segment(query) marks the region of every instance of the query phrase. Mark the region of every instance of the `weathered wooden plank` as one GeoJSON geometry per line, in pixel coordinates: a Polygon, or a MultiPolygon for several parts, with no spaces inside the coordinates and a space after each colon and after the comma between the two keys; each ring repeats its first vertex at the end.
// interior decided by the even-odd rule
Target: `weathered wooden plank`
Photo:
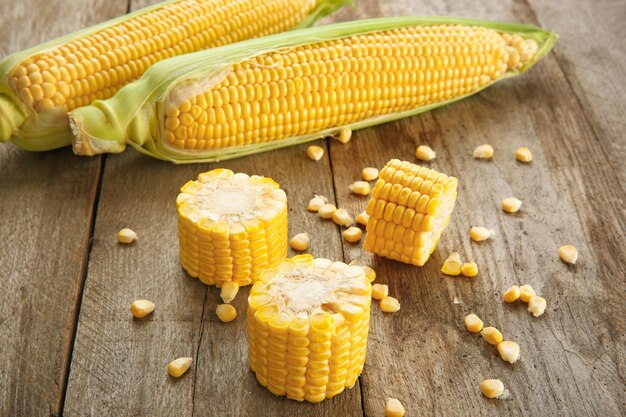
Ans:
{"type": "MultiPolygon", "coordinates": [[[[3,353],[0,357],[0,415],[58,415],[61,408],[89,244],[89,235],[101,163],[100,158],[86,159],[74,157],[69,149],[37,154],[21,151],[11,145],[2,145],[0,149],[0,246],[0,299],[0,345],[3,353]]],[[[99,1],[84,1],[73,3],[69,9],[63,1],[50,0],[43,6],[40,1],[28,0],[8,4],[0,15],[0,57],[54,38],[124,12],[125,6],[119,2],[99,1]]]]}

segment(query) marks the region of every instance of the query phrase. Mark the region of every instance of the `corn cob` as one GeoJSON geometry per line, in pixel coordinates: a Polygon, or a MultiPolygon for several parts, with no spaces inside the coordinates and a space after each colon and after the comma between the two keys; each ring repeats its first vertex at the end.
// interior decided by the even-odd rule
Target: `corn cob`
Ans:
{"type": "Polygon", "coordinates": [[[381,171],[367,206],[366,212],[370,216],[366,228],[365,249],[388,258],[420,266],[424,265],[435,248],[442,233],[449,221],[457,196],[457,179],[424,167],[394,159],[390,161],[381,171]]]}
{"type": "Polygon", "coordinates": [[[72,137],[67,120],[66,112],[89,104],[97,99],[107,99],[126,84],[140,77],[150,65],[167,58],[199,50],[284,31],[299,26],[308,26],[318,18],[339,8],[347,0],[169,0],[10,56],[0,62],[0,141],[7,141],[13,133],[13,143],[30,150],[44,150],[71,144],[72,137]]]}
{"type": "Polygon", "coordinates": [[[369,325],[371,297],[371,285],[362,268],[320,258],[315,259],[310,255],[301,255],[285,260],[275,268],[264,271],[250,290],[247,315],[249,350],[249,365],[259,383],[277,395],[300,401],[318,402],[341,393],[345,388],[353,386],[364,366],[369,325]]]}
{"type": "Polygon", "coordinates": [[[70,117],[75,132],[74,149],[76,153],[88,155],[104,152],[121,152],[127,143],[150,155],[175,162],[214,161],[255,153],[336,134],[347,129],[356,129],[415,114],[455,101],[484,88],[498,80],[524,72],[550,50],[556,36],[529,26],[430,17],[426,18],[395,18],[350,22],[281,34],[180,57],[156,65],[139,81],[126,87],[115,97],[72,112],[70,117]]]}
{"type": "Polygon", "coordinates": [[[240,173],[235,174],[228,169],[217,169],[200,174],[197,181],[190,181],[182,187],[177,199],[178,215],[178,230],[181,264],[189,275],[199,278],[203,283],[220,287],[226,282],[233,281],[242,286],[252,283],[261,271],[280,262],[287,254],[287,199],[285,194],[272,179],[240,173]]]}

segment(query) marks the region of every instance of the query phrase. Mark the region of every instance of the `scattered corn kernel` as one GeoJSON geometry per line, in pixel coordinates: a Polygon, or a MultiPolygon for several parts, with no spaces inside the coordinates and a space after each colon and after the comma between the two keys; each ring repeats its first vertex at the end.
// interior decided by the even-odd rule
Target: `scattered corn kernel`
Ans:
{"type": "Polygon", "coordinates": [[[453,252],[445,261],[440,271],[446,275],[457,276],[461,274],[461,267],[462,265],[459,253],[453,252]]]}
{"type": "Polygon", "coordinates": [[[503,199],[501,204],[503,211],[507,212],[508,213],[516,213],[520,208],[522,204],[522,201],[514,197],[511,197],[503,199]]]}
{"type": "Polygon", "coordinates": [[[117,234],[117,238],[119,243],[128,244],[130,244],[137,240],[137,234],[132,229],[126,228],[122,228],[124,229],[119,230],[117,234]]]}
{"type": "Polygon", "coordinates": [[[130,310],[133,316],[137,318],[142,318],[148,315],[153,312],[155,308],[155,304],[148,300],[135,300],[131,305],[130,310]]]}
{"type": "Polygon", "coordinates": [[[528,303],[532,297],[536,295],[535,291],[534,290],[530,285],[526,284],[527,285],[523,285],[519,288],[520,292],[519,299],[523,302],[528,303]]]}
{"type": "Polygon", "coordinates": [[[385,410],[385,417],[403,417],[405,414],[405,410],[403,406],[399,400],[394,398],[389,398],[386,403],[385,410]]]}
{"type": "Polygon", "coordinates": [[[237,312],[234,306],[230,304],[221,304],[217,306],[216,313],[219,319],[223,322],[230,322],[234,320],[237,316],[237,312]]]}
{"type": "Polygon", "coordinates": [[[480,332],[483,328],[483,322],[477,315],[473,314],[469,314],[464,318],[464,322],[467,330],[472,333],[476,333],[480,332]]]}
{"type": "Polygon", "coordinates": [[[484,144],[479,146],[474,149],[473,154],[474,158],[481,159],[491,159],[494,153],[494,150],[492,146],[488,144],[484,144]]]}
{"type": "Polygon", "coordinates": [[[290,244],[293,249],[297,251],[303,251],[307,250],[310,244],[310,239],[307,233],[298,233],[300,234],[296,234],[290,241],[290,244]]]}
{"type": "Polygon", "coordinates": [[[470,263],[464,263],[461,267],[461,272],[464,276],[469,277],[475,277],[478,273],[478,269],[476,263],[472,262],[468,262],[470,263]]]}
{"type": "Polygon", "coordinates": [[[324,196],[316,195],[309,201],[308,207],[307,205],[307,210],[313,212],[318,212],[318,211],[323,205],[327,204],[328,201],[324,196]]]}
{"type": "Polygon", "coordinates": [[[324,149],[322,147],[313,145],[308,147],[306,153],[307,155],[311,160],[318,161],[321,159],[324,153],[324,149]]]}
{"type": "Polygon", "coordinates": [[[333,217],[333,215],[337,210],[336,206],[332,204],[327,203],[322,206],[318,209],[318,214],[321,218],[325,219],[329,219],[333,217]]]}
{"type": "Polygon", "coordinates": [[[505,302],[510,303],[511,303],[519,299],[521,294],[520,289],[518,286],[515,285],[510,287],[503,293],[502,297],[505,302]]]}
{"type": "Polygon", "coordinates": [[[365,226],[366,227],[370,217],[365,211],[356,216],[356,221],[357,223],[365,226]]]}
{"type": "Polygon", "coordinates": [[[492,234],[492,232],[488,229],[484,227],[472,227],[470,230],[470,237],[472,240],[477,242],[486,240],[490,238],[492,234]]]}
{"type": "Polygon", "coordinates": [[[383,312],[388,313],[392,313],[396,312],[400,309],[400,305],[399,301],[395,298],[394,297],[386,296],[380,302],[380,307],[383,312]]]}
{"type": "Polygon", "coordinates": [[[352,130],[349,128],[342,128],[340,132],[338,137],[338,141],[344,144],[349,142],[351,140],[352,134],[352,130]]]}
{"type": "Polygon", "coordinates": [[[482,394],[486,397],[491,399],[501,397],[504,393],[504,384],[500,380],[496,379],[487,379],[482,382],[481,387],[482,394]]]}
{"type": "Polygon", "coordinates": [[[425,145],[422,145],[417,147],[416,152],[416,157],[418,160],[425,161],[430,161],[435,159],[436,155],[435,151],[431,148],[425,145]]]}
{"type": "Polygon", "coordinates": [[[515,342],[511,341],[504,341],[496,345],[501,358],[505,361],[511,363],[515,363],[519,359],[520,355],[520,349],[519,345],[515,342]]]}
{"type": "Polygon", "coordinates": [[[363,270],[365,275],[371,283],[372,282],[376,279],[376,272],[371,268],[367,266],[361,266],[362,270],[363,270]]]}
{"type": "Polygon", "coordinates": [[[227,281],[222,284],[220,296],[225,303],[229,303],[234,300],[239,290],[239,284],[235,281],[227,281]]]}
{"type": "Polygon", "coordinates": [[[382,284],[374,284],[372,287],[372,298],[376,299],[377,300],[381,300],[388,296],[388,285],[382,284]]]}
{"type": "Polygon", "coordinates": [[[332,220],[337,224],[341,226],[348,227],[352,226],[354,224],[354,220],[345,209],[337,209],[332,215],[332,220]]]}
{"type": "Polygon", "coordinates": [[[578,256],[578,253],[577,248],[571,245],[567,245],[560,247],[558,252],[561,259],[566,263],[571,264],[575,264],[577,260],[578,256]]]}
{"type": "Polygon", "coordinates": [[[361,175],[362,179],[366,181],[372,181],[378,178],[379,174],[379,170],[376,168],[371,167],[367,167],[362,169],[361,175]]]}
{"type": "Polygon", "coordinates": [[[343,233],[345,240],[351,243],[355,243],[361,240],[362,235],[362,231],[359,227],[352,226],[345,230],[343,233]]]}
{"type": "Polygon", "coordinates": [[[502,342],[503,338],[503,336],[501,332],[497,329],[493,327],[485,327],[481,332],[481,334],[485,341],[486,341],[490,344],[498,346],[497,345],[502,342]]]}
{"type": "Polygon", "coordinates": [[[190,367],[192,363],[193,359],[190,357],[182,357],[174,360],[167,364],[167,370],[170,376],[177,378],[183,375],[190,367]]]}
{"type": "Polygon", "coordinates": [[[371,188],[369,183],[365,181],[356,181],[350,185],[349,188],[352,193],[359,195],[368,195],[370,192],[371,188]]]}
{"type": "Polygon", "coordinates": [[[530,150],[526,147],[521,147],[516,151],[515,156],[518,161],[527,163],[532,161],[532,154],[530,150]]]}
{"type": "Polygon", "coordinates": [[[534,317],[538,317],[544,314],[545,310],[547,306],[547,301],[542,297],[538,296],[534,296],[529,299],[528,305],[528,310],[534,317]]]}

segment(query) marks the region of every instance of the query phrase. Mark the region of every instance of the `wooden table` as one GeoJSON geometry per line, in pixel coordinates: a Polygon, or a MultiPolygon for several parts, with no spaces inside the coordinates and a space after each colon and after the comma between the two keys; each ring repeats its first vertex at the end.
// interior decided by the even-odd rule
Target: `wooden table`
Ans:
{"type": "MultiPolygon", "coordinates": [[[[625,262],[626,60],[624,45],[626,3],[614,0],[466,0],[460,1],[394,0],[357,0],[359,8],[343,10],[326,21],[393,15],[454,15],[538,24],[562,35],[554,51],[525,76],[508,80],[458,104],[416,117],[357,132],[349,144],[320,140],[327,153],[318,164],[305,158],[305,145],[218,164],[177,166],[147,158],[132,150],[120,155],[87,158],[74,156],[69,149],[33,154],[5,144],[0,152],[0,416],[66,415],[71,416],[224,416],[382,416],[386,396],[400,398],[410,415],[478,416],[511,415],[615,416],[626,413],[625,374],[625,262]],[[199,173],[218,166],[273,177],[282,184],[290,199],[290,235],[306,230],[313,238],[311,254],[372,265],[403,305],[399,313],[384,316],[374,304],[366,367],[355,388],[315,406],[275,397],[257,384],[247,365],[245,320],[222,325],[214,314],[219,292],[185,275],[178,264],[174,202],[179,186],[199,173]],[[437,250],[425,267],[417,268],[370,256],[360,246],[345,243],[334,223],[323,222],[303,209],[313,194],[322,194],[356,214],[365,207],[366,198],[350,196],[347,187],[365,166],[381,166],[392,157],[413,161],[417,144],[429,144],[439,156],[430,166],[460,178],[458,206],[437,250]],[[465,330],[461,319],[472,311],[522,345],[522,359],[513,366],[501,361],[494,348],[465,330]],[[546,315],[533,319],[522,304],[504,305],[499,296],[508,285],[529,283],[549,301],[546,315]],[[481,273],[474,279],[443,277],[438,268],[452,249],[477,262],[481,273]],[[480,395],[481,380],[500,377],[512,394],[508,401],[487,400],[480,395]],[[132,320],[127,307],[137,297],[153,300],[158,310],[142,322],[132,320]],[[195,365],[179,380],[169,379],[164,366],[178,356],[193,356],[195,365]],[[570,242],[579,248],[580,260],[573,268],[559,261],[557,248],[570,242]],[[506,215],[498,208],[501,198],[515,194],[525,202],[519,215],[506,215]],[[479,244],[469,241],[470,225],[484,225],[495,230],[495,239],[479,244]],[[115,232],[126,225],[138,231],[139,241],[131,247],[117,245],[115,232]],[[472,148],[486,142],[497,149],[493,162],[473,160],[472,148]],[[525,166],[515,161],[514,150],[524,144],[534,152],[534,162],[525,166]]],[[[0,16],[0,56],[147,5],[150,0],[25,0],[5,5],[0,16]]],[[[241,315],[245,311],[247,288],[234,302],[241,315]]]]}

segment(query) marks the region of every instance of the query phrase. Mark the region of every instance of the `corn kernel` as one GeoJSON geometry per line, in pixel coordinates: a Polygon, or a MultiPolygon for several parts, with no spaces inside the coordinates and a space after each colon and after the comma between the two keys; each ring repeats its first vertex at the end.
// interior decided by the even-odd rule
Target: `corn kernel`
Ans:
{"type": "Polygon", "coordinates": [[[332,215],[332,220],[337,224],[341,226],[348,227],[352,226],[354,224],[354,220],[345,209],[336,209],[332,215]]]}
{"type": "Polygon", "coordinates": [[[321,218],[325,219],[329,219],[333,217],[333,215],[337,210],[336,206],[332,204],[327,203],[322,206],[318,209],[318,214],[321,218]]]}
{"type": "Polygon", "coordinates": [[[371,268],[367,266],[361,266],[362,270],[363,270],[365,275],[371,283],[372,282],[376,279],[376,272],[371,268]]]}
{"type": "Polygon", "coordinates": [[[190,357],[182,357],[174,360],[167,364],[167,370],[170,376],[177,378],[183,375],[190,367],[192,363],[193,359],[190,357]]]}
{"type": "Polygon", "coordinates": [[[124,229],[119,230],[117,234],[117,238],[119,243],[128,244],[130,244],[134,242],[137,238],[137,234],[131,229],[127,228],[122,228],[124,229]]]}
{"type": "Polygon", "coordinates": [[[318,211],[323,205],[327,204],[328,201],[324,196],[316,195],[309,201],[308,207],[307,205],[307,210],[313,212],[318,212],[318,211]]]}
{"type": "Polygon", "coordinates": [[[459,253],[453,252],[445,261],[440,271],[446,275],[457,276],[461,274],[461,261],[459,253]]]}
{"type": "Polygon", "coordinates": [[[530,150],[526,147],[519,147],[521,148],[517,149],[515,155],[517,160],[521,162],[527,163],[532,161],[532,154],[530,150]]]}
{"type": "Polygon", "coordinates": [[[464,322],[467,330],[472,333],[476,333],[480,332],[483,328],[483,322],[477,315],[473,314],[469,314],[464,318],[464,322]]]}
{"type": "Polygon", "coordinates": [[[133,316],[137,318],[142,318],[148,315],[153,312],[155,308],[155,304],[148,300],[135,300],[131,305],[130,310],[133,316]]]}
{"type": "Polygon", "coordinates": [[[371,192],[370,191],[371,188],[369,183],[365,181],[356,181],[350,185],[349,188],[352,193],[359,195],[367,195],[371,192]]]}
{"type": "Polygon", "coordinates": [[[504,384],[500,380],[496,379],[487,379],[482,382],[481,387],[482,394],[486,397],[491,399],[501,397],[504,393],[504,384]]]}
{"type": "Polygon", "coordinates": [[[361,176],[363,180],[368,181],[372,181],[378,178],[379,174],[379,170],[377,168],[369,167],[365,167],[361,172],[361,176]]]}
{"type": "Polygon", "coordinates": [[[511,341],[504,341],[496,345],[501,358],[505,361],[511,363],[515,363],[519,359],[520,355],[520,349],[519,345],[515,342],[511,341]]]}
{"type": "Polygon", "coordinates": [[[522,204],[522,201],[518,199],[513,197],[511,197],[503,199],[501,204],[503,211],[507,212],[508,213],[516,213],[520,208],[522,204]]]}
{"type": "Polygon", "coordinates": [[[385,417],[403,417],[405,414],[405,410],[403,406],[399,400],[394,398],[389,398],[386,403],[385,410],[385,417]]]}
{"type": "Polygon", "coordinates": [[[217,306],[216,313],[219,319],[223,322],[230,322],[234,320],[237,316],[237,312],[234,306],[230,304],[221,304],[217,306]]]}
{"type": "Polygon", "coordinates": [[[234,300],[239,290],[239,284],[234,281],[227,281],[222,284],[220,296],[225,303],[229,303],[234,300]]]}
{"type": "Polygon", "coordinates": [[[558,251],[560,258],[566,263],[571,264],[575,264],[577,260],[578,256],[578,253],[577,248],[571,245],[567,245],[560,247],[558,251]]]}
{"type": "Polygon", "coordinates": [[[534,317],[538,317],[544,314],[545,310],[547,306],[547,301],[543,297],[537,296],[532,296],[528,303],[528,310],[534,317]]]}
{"type": "Polygon", "coordinates": [[[416,150],[416,157],[418,160],[425,161],[430,161],[435,159],[436,158],[436,154],[434,150],[427,146],[423,145],[420,145],[416,150]]]}
{"type": "Polygon", "coordinates": [[[520,292],[519,299],[523,302],[528,303],[532,297],[536,295],[535,291],[534,290],[530,285],[526,284],[527,285],[523,285],[519,288],[520,292]]]}
{"type": "Polygon", "coordinates": [[[310,239],[307,233],[298,233],[300,234],[296,234],[290,241],[290,244],[293,249],[297,251],[303,251],[307,250],[310,244],[310,239]]]}
{"type": "Polygon", "coordinates": [[[503,338],[502,333],[497,329],[493,327],[485,327],[481,332],[481,334],[485,341],[486,341],[490,344],[498,346],[497,345],[502,342],[503,338]]]}
{"type": "Polygon", "coordinates": [[[338,139],[338,141],[344,144],[349,142],[351,140],[352,134],[352,130],[349,128],[342,128],[337,139],[338,139]]]}
{"type": "Polygon", "coordinates": [[[520,288],[515,285],[510,287],[503,293],[502,297],[505,302],[510,303],[514,302],[520,298],[520,288]]]}
{"type": "Polygon", "coordinates": [[[382,284],[374,284],[372,287],[372,298],[377,300],[381,300],[388,296],[388,285],[382,284]]]}
{"type": "Polygon", "coordinates": [[[380,302],[380,307],[383,312],[388,313],[392,313],[396,312],[400,309],[400,305],[399,301],[395,298],[394,297],[386,296],[380,302]]]}
{"type": "Polygon", "coordinates": [[[356,220],[357,223],[362,225],[366,227],[370,217],[365,211],[364,211],[357,215],[356,220]]]}
{"type": "Polygon", "coordinates": [[[492,146],[488,144],[484,144],[479,146],[474,149],[473,154],[474,158],[481,159],[491,159],[494,153],[494,150],[492,146]]]}
{"type": "Polygon", "coordinates": [[[461,272],[464,276],[469,277],[475,277],[478,273],[478,269],[476,263],[472,262],[468,262],[470,263],[464,263],[461,267],[461,272]]]}
{"type": "Polygon", "coordinates": [[[486,240],[490,238],[492,234],[492,232],[488,229],[484,227],[472,227],[470,230],[470,237],[472,240],[477,242],[486,240]]]}
{"type": "Polygon", "coordinates": [[[362,235],[362,231],[359,227],[352,226],[347,229],[343,232],[343,236],[345,240],[351,243],[355,243],[361,240],[362,235]]]}
{"type": "Polygon", "coordinates": [[[308,147],[306,153],[307,155],[311,160],[318,161],[321,159],[324,153],[324,149],[322,147],[313,145],[308,147]]]}

